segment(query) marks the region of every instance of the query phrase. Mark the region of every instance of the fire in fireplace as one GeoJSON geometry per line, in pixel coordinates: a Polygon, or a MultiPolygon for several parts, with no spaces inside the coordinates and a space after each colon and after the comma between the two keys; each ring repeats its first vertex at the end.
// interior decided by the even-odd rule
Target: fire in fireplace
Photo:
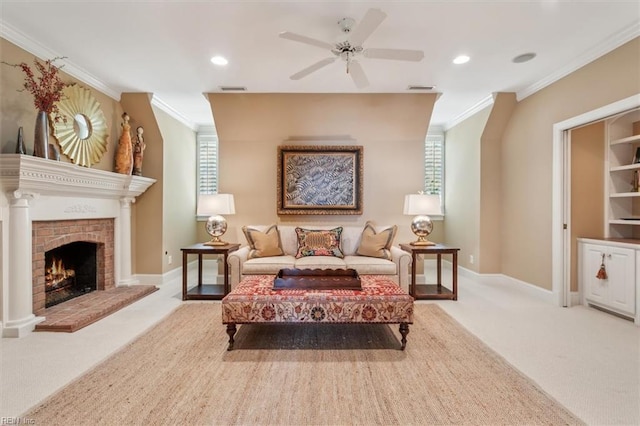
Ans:
{"type": "Polygon", "coordinates": [[[97,286],[97,262],[96,258],[97,244],[88,242],[74,242],[45,252],[45,307],[47,308],[95,290],[97,286]]]}

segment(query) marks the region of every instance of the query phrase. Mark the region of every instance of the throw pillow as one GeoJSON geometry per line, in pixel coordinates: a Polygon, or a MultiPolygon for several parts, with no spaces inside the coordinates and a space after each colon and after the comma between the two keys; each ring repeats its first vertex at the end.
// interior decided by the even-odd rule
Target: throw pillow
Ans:
{"type": "Polygon", "coordinates": [[[281,245],[280,235],[276,224],[270,226],[267,230],[263,232],[256,229],[243,226],[242,228],[250,248],[248,258],[254,258],[276,256],[285,255],[281,245]]]}
{"type": "Polygon", "coordinates": [[[371,221],[368,221],[365,225],[361,237],[361,241],[356,253],[356,254],[364,256],[391,259],[391,254],[390,250],[397,231],[397,225],[387,228],[377,233],[371,221]]]}
{"type": "Polygon", "coordinates": [[[342,226],[331,230],[310,230],[297,227],[295,230],[297,235],[298,243],[298,249],[296,254],[296,258],[300,258],[306,256],[333,256],[343,258],[344,255],[340,247],[341,239],[341,235],[343,230],[342,226]]]}

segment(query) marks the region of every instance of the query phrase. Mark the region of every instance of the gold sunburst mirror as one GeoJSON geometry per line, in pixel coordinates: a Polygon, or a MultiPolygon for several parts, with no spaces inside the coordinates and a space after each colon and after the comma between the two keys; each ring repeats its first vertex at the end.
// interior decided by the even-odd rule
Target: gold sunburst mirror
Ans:
{"type": "Polygon", "coordinates": [[[74,84],[66,86],[63,90],[64,98],[57,103],[61,116],[66,117],[66,122],[62,121],[52,123],[54,135],[60,145],[62,153],[68,157],[75,164],[88,167],[99,162],[107,149],[108,135],[106,120],[98,102],[92,94],[90,90],[74,84]]]}

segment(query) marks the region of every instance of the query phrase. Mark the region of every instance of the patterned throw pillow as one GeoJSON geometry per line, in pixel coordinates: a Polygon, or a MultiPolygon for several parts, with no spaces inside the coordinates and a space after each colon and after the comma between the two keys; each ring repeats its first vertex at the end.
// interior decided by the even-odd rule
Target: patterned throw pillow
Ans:
{"type": "Polygon", "coordinates": [[[298,249],[295,257],[300,258],[306,256],[333,256],[343,258],[344,255],[340,247],[341,239],[341,235],[343,230],[342,226],[331,230],[310,230],[297,227],[295,230],[297,235],[298,245],[298,249]]]}
{"type": "Polygon", "coordinates": [[[391,259],[391,254],[390,250],[397,231],[397,226],[393,226],[385,229],[377,233],[371,221],[368,221],[365,225],[364,229],[362,233],[360,245],[356,251],[356,254],[364,256],[382,258],[387,259],[391,259]]]}
{"type": "Polygon", "coordinates": [[[284,255],[280,239],[280,235],[276,224],[270,226],[267,230],[263,232],[243,225],[242,229],[250,247],[248,258],[254,258],[276,256],[284,255]]]}

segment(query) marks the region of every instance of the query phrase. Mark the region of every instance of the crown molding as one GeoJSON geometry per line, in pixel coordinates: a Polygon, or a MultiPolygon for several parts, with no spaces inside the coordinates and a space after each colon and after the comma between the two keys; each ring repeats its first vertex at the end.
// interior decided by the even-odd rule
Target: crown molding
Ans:
{"type": "Polygon", "coordinates": [[[444,129],[446,131],[450,130],[453,127],[475,114],[489,106],[493,104],[494,100],[492,93],[474,105],[450,121],[445,124],[444,129]]]}
{"type": "Polygon", "coordinates": [[[156,95],[152,94],[151,104],[157,107],[192,130],[197,132],[198,128],[198,125],[160,99],[156,95]]]}
{"type": "MultiPolygon", "coordinates": [[[[640,21],[636,21],[627,27],[609,37],[594,47],[585,52],[566,66],[535,83],[516,93],[516,98],[519,101],[531,95],[564,77],[637,37],[640,36],[640,21]]],[[[493,103],[493,95],[490,95],[457,116],[451,121],[446,123],[444,127],[446,131],[493,103]]]]}
{"type": "MultiPolygon", "coordinates": [[[[63,54],[54,51],[20,32],[2,20],[0,20],[0,36],[11,42],[26,51],[41,59],[46,58],[63,57],[63,54]]],[[[64,59],[64,72],[116,100],[119,101],[121,97],[121,92],[110,87],[86,71],[67,59],[64,59]]],[[[152,105],[156,106],[191,129],[196,131],[198,126],[193,122],[161,100],[154,95],[152,98],[152,105]]]]}
{"type": "MultiPolygon", "coordinates": [[[[0,19],[0,36],[11,42],[26,51],[41,59],[49,59],[57,57],[62,57],[65,55],[51,50],[40,43],[18,31],[0,19]]],[[[110,87],[103,82],[72,62],[66,58],[62,61],[64,64],[64,72],[84,83],[100,91],[110,97],[117,100],[120,98],[120,92],[110,87]]]]}
{"type": "Polygon", "coordinates": [[[570,63],[557,71],[550,74],[543,79],[531,85],[520,91],[516,92],[516,98],[519,101],[529,96],[546,87],[608,53],[639,36],[640,36],[640,20],[624,28],[620,31],[613,34],[592,48],[586,51],[570,63]]]}
{"type": "Polygon", "coordinates": [[[217,131],[214,125],[199,125],[197,130],[200,135],[216,136],[217,135],[217,131]]]}

